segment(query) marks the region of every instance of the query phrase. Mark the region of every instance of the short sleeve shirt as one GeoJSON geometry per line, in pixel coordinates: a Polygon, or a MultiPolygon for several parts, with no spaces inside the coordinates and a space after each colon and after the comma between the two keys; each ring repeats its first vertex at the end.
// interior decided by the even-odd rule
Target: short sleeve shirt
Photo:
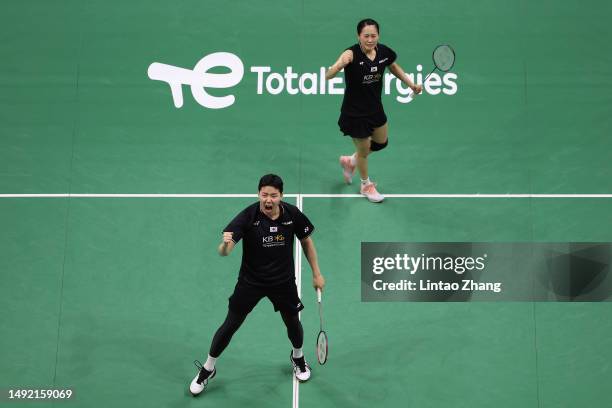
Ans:
{"type": "Polygon", "coordinates": [[[366,116],[378,113],[384,110],[381,99],[382,89],[384,81],[384,72],[386,67],[394,63],[397,57],[396,53],[390,48],[382,44],[378,44],[375,58],[373,61],[368,58],[361,49],[360,44],[356,44],[351,47],[346,49],[353,51],[353,59],[351,63],[344,68],[346,87],[341,112],[349,116],[366,116]]]}
{"type": "Polygon", "coordinates": [[[314,227],[308,218],[295,206],[281,201],[280,208],[282,214],[274,221],[261,212],[259,202],[250,205],[241,212],[225,227],[224,232],[233,232],[233,240],[237,243],[243,239],[243,251],[239,279],[247,283],[259,286],[277,285],[295,279],[293,248],[294,236],[301,240],[306,238],[313,233],[314,227]]]}

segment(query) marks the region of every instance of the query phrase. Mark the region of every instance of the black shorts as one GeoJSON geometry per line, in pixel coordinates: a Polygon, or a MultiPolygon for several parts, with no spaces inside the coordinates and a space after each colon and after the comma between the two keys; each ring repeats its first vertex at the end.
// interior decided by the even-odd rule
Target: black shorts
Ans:
{"type": "Polygon", "coordinates": [[[296,314],[304,308],[298,294],[297,288],[294,279],[280,285],[270,286],[257,286],[238,280],[233,293],[229,298],[229,309],[234,312],[243,315],[250,313],[257,304],[263,297],[267,297],[272,302],[275,311],[279,311],[293,315],[296,314]]]}
{"type": "Polygon", "coordinates": [[[351,116],[341,113],[337,123],[345,136],[350,136],[354,138],[366,138],[372,135],[375,128],[382,127],[387,121],[387,117],[383,110],[379,112],[371,115],[357,117],[351,116]]]}

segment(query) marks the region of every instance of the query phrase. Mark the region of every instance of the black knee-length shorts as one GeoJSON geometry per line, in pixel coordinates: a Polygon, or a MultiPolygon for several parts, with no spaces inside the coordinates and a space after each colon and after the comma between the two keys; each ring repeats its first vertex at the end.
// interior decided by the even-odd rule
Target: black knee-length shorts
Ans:
{"type": "Polygon", "coordinates": [[[278,285],[270,286],[256,286],[239,280],[236,285],[233,293],[229,299],[229,309],[234,312],[242,315],[250,313],[260,300],[264,297],[268,297],[274,307],[274,311],[279,311],[293,315],[301,311],[304,307],[298,295],[297,287],[294,279],[278,285]]]}

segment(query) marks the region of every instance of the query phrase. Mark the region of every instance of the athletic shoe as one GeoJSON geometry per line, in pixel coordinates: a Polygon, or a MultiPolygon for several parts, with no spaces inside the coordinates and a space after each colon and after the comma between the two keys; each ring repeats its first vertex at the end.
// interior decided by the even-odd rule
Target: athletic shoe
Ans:
{"type": "Polygon", "coordinates": [[[352,156],[340,156],[339,160],[340,164],[343,169],[343,175],[344,179],[347,184],[351,184],[352,182],[353,174],[354,176],[356,166],[352,164],[351,160],[352,156]]]}
{"type": "Polygon", "coordinates": [[[310,378],[311,374],[311,370],[309,365],[305,362],[305,358],[303,356],[299,358],[294,358],[291,351],[290,358],[291,362],[293,366],[294,376],[301,382],[305,382],[310,378]]]}
{"type": "Polygon", "coordinates": [[[214,378],[216,374],[216,368],[214,368],[212,372],[206,370],[198,360],[195,360],[194,363],[199,369],[199,371],[192,381],[190,385],[190,391],[193,396],[197,395],[204,391],[210,380],[214,378]]]}
{"type": "Polygon", "coordinates": [[[370,202],[378,203],[383,201],[384,200],[384,196],[377,191],[376,188],[376,184],[371,182],[364,184],[362,184],[360,189],[360,193],[366,197],[367,197],[370,202]]]}

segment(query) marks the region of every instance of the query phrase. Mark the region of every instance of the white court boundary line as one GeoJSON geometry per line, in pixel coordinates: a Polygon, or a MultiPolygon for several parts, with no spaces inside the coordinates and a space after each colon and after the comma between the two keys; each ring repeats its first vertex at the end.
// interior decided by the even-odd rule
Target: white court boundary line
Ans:
{"type": "MultiPolygon", "coordinates": [[[[258,194],[161,194],[105,194],[83,193],[62,193],[52,194],[0,194],[0,198],[257,198],[258,194]]],[[[476,199],[489,199],[498,198],[502,199],[527,198],[612,198],[612,194],[385,194],[385,198],[440,198],[461,199],[465,198],[476,199]]],[[[296,205],[301,211],[303,207],[303,198],[363,198],[362,194],[301,194],[283,194],[288,198],[296,198],[296,205]]],[[[301,280],[302,250],[301,245],[296,244],[294,262],[296,281],[299,296],[301,299],[301,280]]],[[[293,388],[292,408],[299,408],[299,381],[292,374],[293,388]]]]}
{"type": "MultiPolygon", "coordinates": [[[[177,194],[149,194],[145,193],[141,194],[134,194],[112,193],[107,194],[87,193],[46,193],[44,194],[0,194],[0,198],[256,198],[257,194],[177,194]]],[[[385,198],[612,198],[612,194],[511,194],[480,194],[385,194],[385,198]]],[[[293,194],[284,194],[284,197],[294,198],[363,198],[362,194],[293,194]]]]}
{"type": "MultiPolygon", "coordinates": [[[[295,257],[294,261],[295,267],[296,284],[298,292],[298,297],[302,300],[301,281],[302,250],[301,244],[298,242],[295,246],[295,257]]],[[[293,391],[292,408],[299,408],[299,382],[295,376],[296,375],[292,375],[293,391]]],[[[296,205],[301,212],[303,209],[303,200],[301,195],[297,193],[296,200],[296,205]]],[[[301,311],[298,315],[298,319],[301,319],[301,311]]],[[[287,197],[290,195],[284,195],[287,197]]]]}

